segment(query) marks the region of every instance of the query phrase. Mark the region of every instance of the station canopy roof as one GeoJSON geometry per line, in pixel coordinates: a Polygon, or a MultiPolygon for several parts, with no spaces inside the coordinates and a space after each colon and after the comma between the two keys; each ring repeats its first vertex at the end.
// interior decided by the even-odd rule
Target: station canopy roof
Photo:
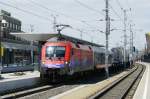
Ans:
{"type": "Polygon", "coordinates": [[[102,45],[98,44],[87,41],[72,37],[62,34],[60,35],[57,33],[10,33],[13,35],[17,37],[19,37],[29,41],[45,41],[49,40],[50,42],[50,39],[55,38],[61,38],[61,39],[70,41],[75,43],[79,43],[83,44],[96,46],[99,47],[105,47],[102,45]]]}
{"type": "Polygon", "coordinates": [[[28,50],[34,50],[38,48],[37,46],[31,45],[33,46],[29,45],[23,44],[25,45],[15,43],[3,42],[1,42],[2,46],[2,47],[11,49],[15,49],[28,50]]]}

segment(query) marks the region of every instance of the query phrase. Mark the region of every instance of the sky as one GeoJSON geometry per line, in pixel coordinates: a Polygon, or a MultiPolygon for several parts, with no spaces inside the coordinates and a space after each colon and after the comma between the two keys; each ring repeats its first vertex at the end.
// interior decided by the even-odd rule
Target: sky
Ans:
{"type": "MultiPolygon", "coordinates": [[[[0,0],[0,9],[6,10],[6,11],[10,12],[13,17],[17,18],[22,21],[22,30],[26,32],[30,32],[31,30],[31,25],[33,25],[34,32],[45,33],[54,32],[53,27],[53,20],[54,20],[53,16],[56,16],[57,24],[66,24],[71,26],[73,28],[66,28],[61,32],[64,34],[71,36],[89,41],[96,43],[105,45],[105,34],[98,31],[102,31],[105,32],[105,0],[0,0]]],[[[121,8],[126,9],[127,11],[127,29],[128,45],[129,47],[130,35],[129,27],[131,23],[132,25],[132,29],[134,33],[134,45],[139,49],[143,49],[145,46],[146,42],[145,38],[145,34],[146,32],[150,32],[150,27],[149,29],[150,23],[150,15],[149,11],[150,7],[150,0],[109,0],[110,9],[109,13],[111,20],[112,18],[111,25],[111,29],[116,29],[112,31],[111,32],[109,36],[109,44],[110,48],[118,46],[123,46],[123,42],[124,38],[123,39],[124,31],[123,33],[124,25],[123,21],[124,17],[124,14],[121,8]]]]}

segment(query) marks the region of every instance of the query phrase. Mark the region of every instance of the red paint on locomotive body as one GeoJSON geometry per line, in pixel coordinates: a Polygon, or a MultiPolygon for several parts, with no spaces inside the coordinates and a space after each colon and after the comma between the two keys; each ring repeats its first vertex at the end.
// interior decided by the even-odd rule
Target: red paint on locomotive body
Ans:
{"type": "Polygon", "coordinates": [[[80,72],[78,71],[83,71],[91,69],[94,69],[93,60],[93,51],[90,49],[88,45],[83,45],[79,44],[77,45],[73,44],[72,49],[72,53],[70,62],[71,64],[69,65],[73,68],[74,68],[75,71],[80,72]]]}
{"type": "Polygon", "coordinates": [[[51,68],[59,68],[64,67],[65,62],[69,62],[70,58],[70,54],[71,44],[70,42],[62,41],[58,42],[49,42],[45,43],[43,47],[42,46],[42,51],[41,53],[42,57],[41,62],[42,60],[42,64],[44,67],[51,68]]]}

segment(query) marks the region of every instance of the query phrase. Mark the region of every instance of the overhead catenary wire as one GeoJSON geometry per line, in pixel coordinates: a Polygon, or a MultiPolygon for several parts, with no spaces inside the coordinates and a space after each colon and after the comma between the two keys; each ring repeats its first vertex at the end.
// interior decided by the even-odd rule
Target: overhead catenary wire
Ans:
{"type": "MultiPolygon", "coordinates": [[[[49,18],[45,16],[44,16],[34,13],[30,10],[29,11],[15,6],[11,4],[2,2],[0,0],[0,4],[8,7],[16,9],[24,13],[25,13],[38,17],[38,18],[43,19],[47,21],[47,20],[50,21],[50,18],[49,18]]],[[[95,26],[93,26],[87,22],[86,21],[75,19],[78,20],[79,22],[83,22],[81,23],[85,24],[91,28],[98,30],[95,26]]],[[[68,16],[64,14],[64,16],[69,17],[73,19],[74,19],[73,17],[69,16],[68,16]]],[[[55,12],[58,13],[60,12],[55,12]]],[[[45,8],[44,7],[44,9],[45,9],[45,8]]],[[[48,9],[47,8],[47,10],[48,10],[48,9]]],[[[100,30],[99,29],[99,31],[100,31],[100,30]]]]}
{"type": "Polygon", "coordinates": [[[125,0],[128,7],[131,9],[130,5],[128,0],[125,0]]]}
{"type": "MultiPolygon", "coordinates": [[[[54,21],[49,18],[44,16],[42,16],[27,10],[22,9],[18,7],[14,6],[11,4],[5,3],[0,1],[0,4],[6,6],[13,8],[25,13],[38,17],[38,18],[46,20],[47,22],[50,21],[50,20],[52,21],[54,21]],[[47,20],[48,20],[48,21],[47,21],[47,20]]],[[[58,12],[52,9],[50,9],[46,7],[42,6],[42,4],[37,3],[35,4],[38,4],[38,7],[40,4],[40,8],[41,7],[48,10],[48,11],[52,11],[56,13],[58,13],[62,15],[71,19],[73,19],[86,25],[90,27],[91,28],[97,28],[89,24],[85,21],[81,20],[79,20],[71,16],[69,16],[60,12],[58,12]]],[[[35,3],[36,2],[32,1],[33,2],[35,3]]]]}
{"type": "MultiPolygon", "coordinates": [[[[51,11],[60,15],[62,15],[66,17],[77,21],[86,25],[90,27],[90,28],[97,29],[97,28],[86,22],[86,21],[75,18],[71,16],[67,15],[63,13],[49,8],[43,5],[32,0],[29,0],[29,2],[33,3],[33,4],[42,8],[48,11],[51,11]]],[[[104,15],[104,14],[103,13],[103,15],[104,15]]]]}
{"type": "MultiPolygon", "coordinates": [[[[116,10],[115,12],[115,10],[111,4],[109,2],[109,6],[110,8],[114,13],[120,20],[120,21],[124,21],[123,20],[119,14],[118,14],[116,10]]],[[[123,8],[118,0],[119,4],[119,7],[122,8],[121,11],[123,8]]],[[[105,2],[107,1],[105,0],[104,0],[105,2]]],[[[114,21],[115,21],[115,20],[114,19],[114,21]]]]}
{"type": "Polygon", "coordinates": [[[117,3],[121,10],[123,10],[123,6],[121,4],[119,0],[116,0],[117,3]]]}
{"type": "Polygon", "coordinates": [[[91,7],[83,3],[78,0],[74,0],[75,2],[88,9],[97,13],[102,14],[100,15],[105,16],[105,14],[104,14],[98,10],[91,7]]]}
{"type": "MultiPolygon", "coordinates": [[[[116,1],[118,5],[122,11],[123,13],[125,9],[124,8],[120,2],[121,1],[117,0],[116,1]]],[[[131,11],[131,7],[129,5],[128,0],[124,0],[126,1],[126,4],[129,10],[131,11]]]]}
{"type": "MultiPolygon", "coordinates": [[[[76,19],[73,17],[65,14],[61,12],[59,12],[55,10],[49,8],[43,5],[32,0],[29,1],[29,2],[34,4],[35,5],[40,7],[48,11],[51,11],[64,16],[68,18],[73,19],[82,23],[90,27],[91,28],[96,29],[99,33],[100,30],[90,24],[85,21],[77,19],[76,19]]],[[[79,30],[81,29],[73,28],[72,26],[72,30],[73,29],[80,32],[79,30]]],[[[90,36],[92,36],[91,33],[90,36]]],[[[85,33],[84,31],[83,33],[85,33]]]]}
{"type": "MultiPolygon", "coordinates": [[[[49,11],[60,14],[66,17],[70,17],[72,16],[69,16],[61,12],[59,12],[55,10],[49,8],[43,5],[32,0],[27,0],[28,2],[33,3],[33,4],[42,8],[48,11],[49,11]]],[[[74,17],[72,17],[72,18],[73,18],[74,17]]]]}
{"type": "Polygon", "coordinates": [[[13,8],[25,13],[35,16],[41,19],[48,20],[50,20],[50,18],[43,16],[40,15],[27,10],[22,9],[14,6],[10,4],[6,3],[0,1],[0,4],[5,6],[13,8]]]}
{"type": "MultiPolygon", "coordinates": [[[[90,10],[94,11],[98,13],[101,13],[99,14],[106,16],[98,10],[94,9],[91,7],[90,7],[87,5],[77,0],[73,0],[82,6],[88,8],[90,10]]],[[[110,6],[111,8],[120,20],[122,20],[122,19],[118,13],[114,10],[112,6],[110,6]]],[[[104,0],[104,1],[105,1],[106,0],[104,0]]],[[[110,5],[110,4],[109,3],[109,5],[110,5]]],[[[112,24],[112,26],[113,26],[113,25],[112,24]]],[[[98,31],[99,31],[99,30],[98,29],[98,31]]]]}
{"type": "Polygon", "coordinates": [[[121,17],[109,3],[110,9],[112,9],[112,10],[117,17],[123,22],[123,19],[121,17]]]}
{"type": "Polygon", "coordinates": [[[49,8],[43,5],[32,0],[30,0],[28,1],[36,5],[37,6],[38,6],[48,11],[51,11],[60,15],[62,15],[68,18],[73,19],[75,20],[83,23],[82,21],[71,16],[67,15],[63,13],[49,8]]]}

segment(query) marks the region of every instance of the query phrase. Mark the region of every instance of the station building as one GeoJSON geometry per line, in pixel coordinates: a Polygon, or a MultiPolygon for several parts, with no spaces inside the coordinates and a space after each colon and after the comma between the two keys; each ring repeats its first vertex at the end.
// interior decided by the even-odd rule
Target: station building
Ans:
{"type": "Polygon", "coordinates": [[[0,61],[1,65],[5,67],[12,66],[30,66],[34,64],[32,63],[37,63],[38,59],[38,43],[34,42],[31,43],[31,42],[12,35],[9,33],[13,32],[17,33],[18,32],[24,32],[22,31],[21,30],[21,24],[22,24],[20,20],[11,16],[11,13],[7,12],[8,11],[1,10],[0,13],[0,34],[1,48],[0,61]],[[2,24],[2,20],[4,20],[8,23],[5,26],[2,24]]]}

